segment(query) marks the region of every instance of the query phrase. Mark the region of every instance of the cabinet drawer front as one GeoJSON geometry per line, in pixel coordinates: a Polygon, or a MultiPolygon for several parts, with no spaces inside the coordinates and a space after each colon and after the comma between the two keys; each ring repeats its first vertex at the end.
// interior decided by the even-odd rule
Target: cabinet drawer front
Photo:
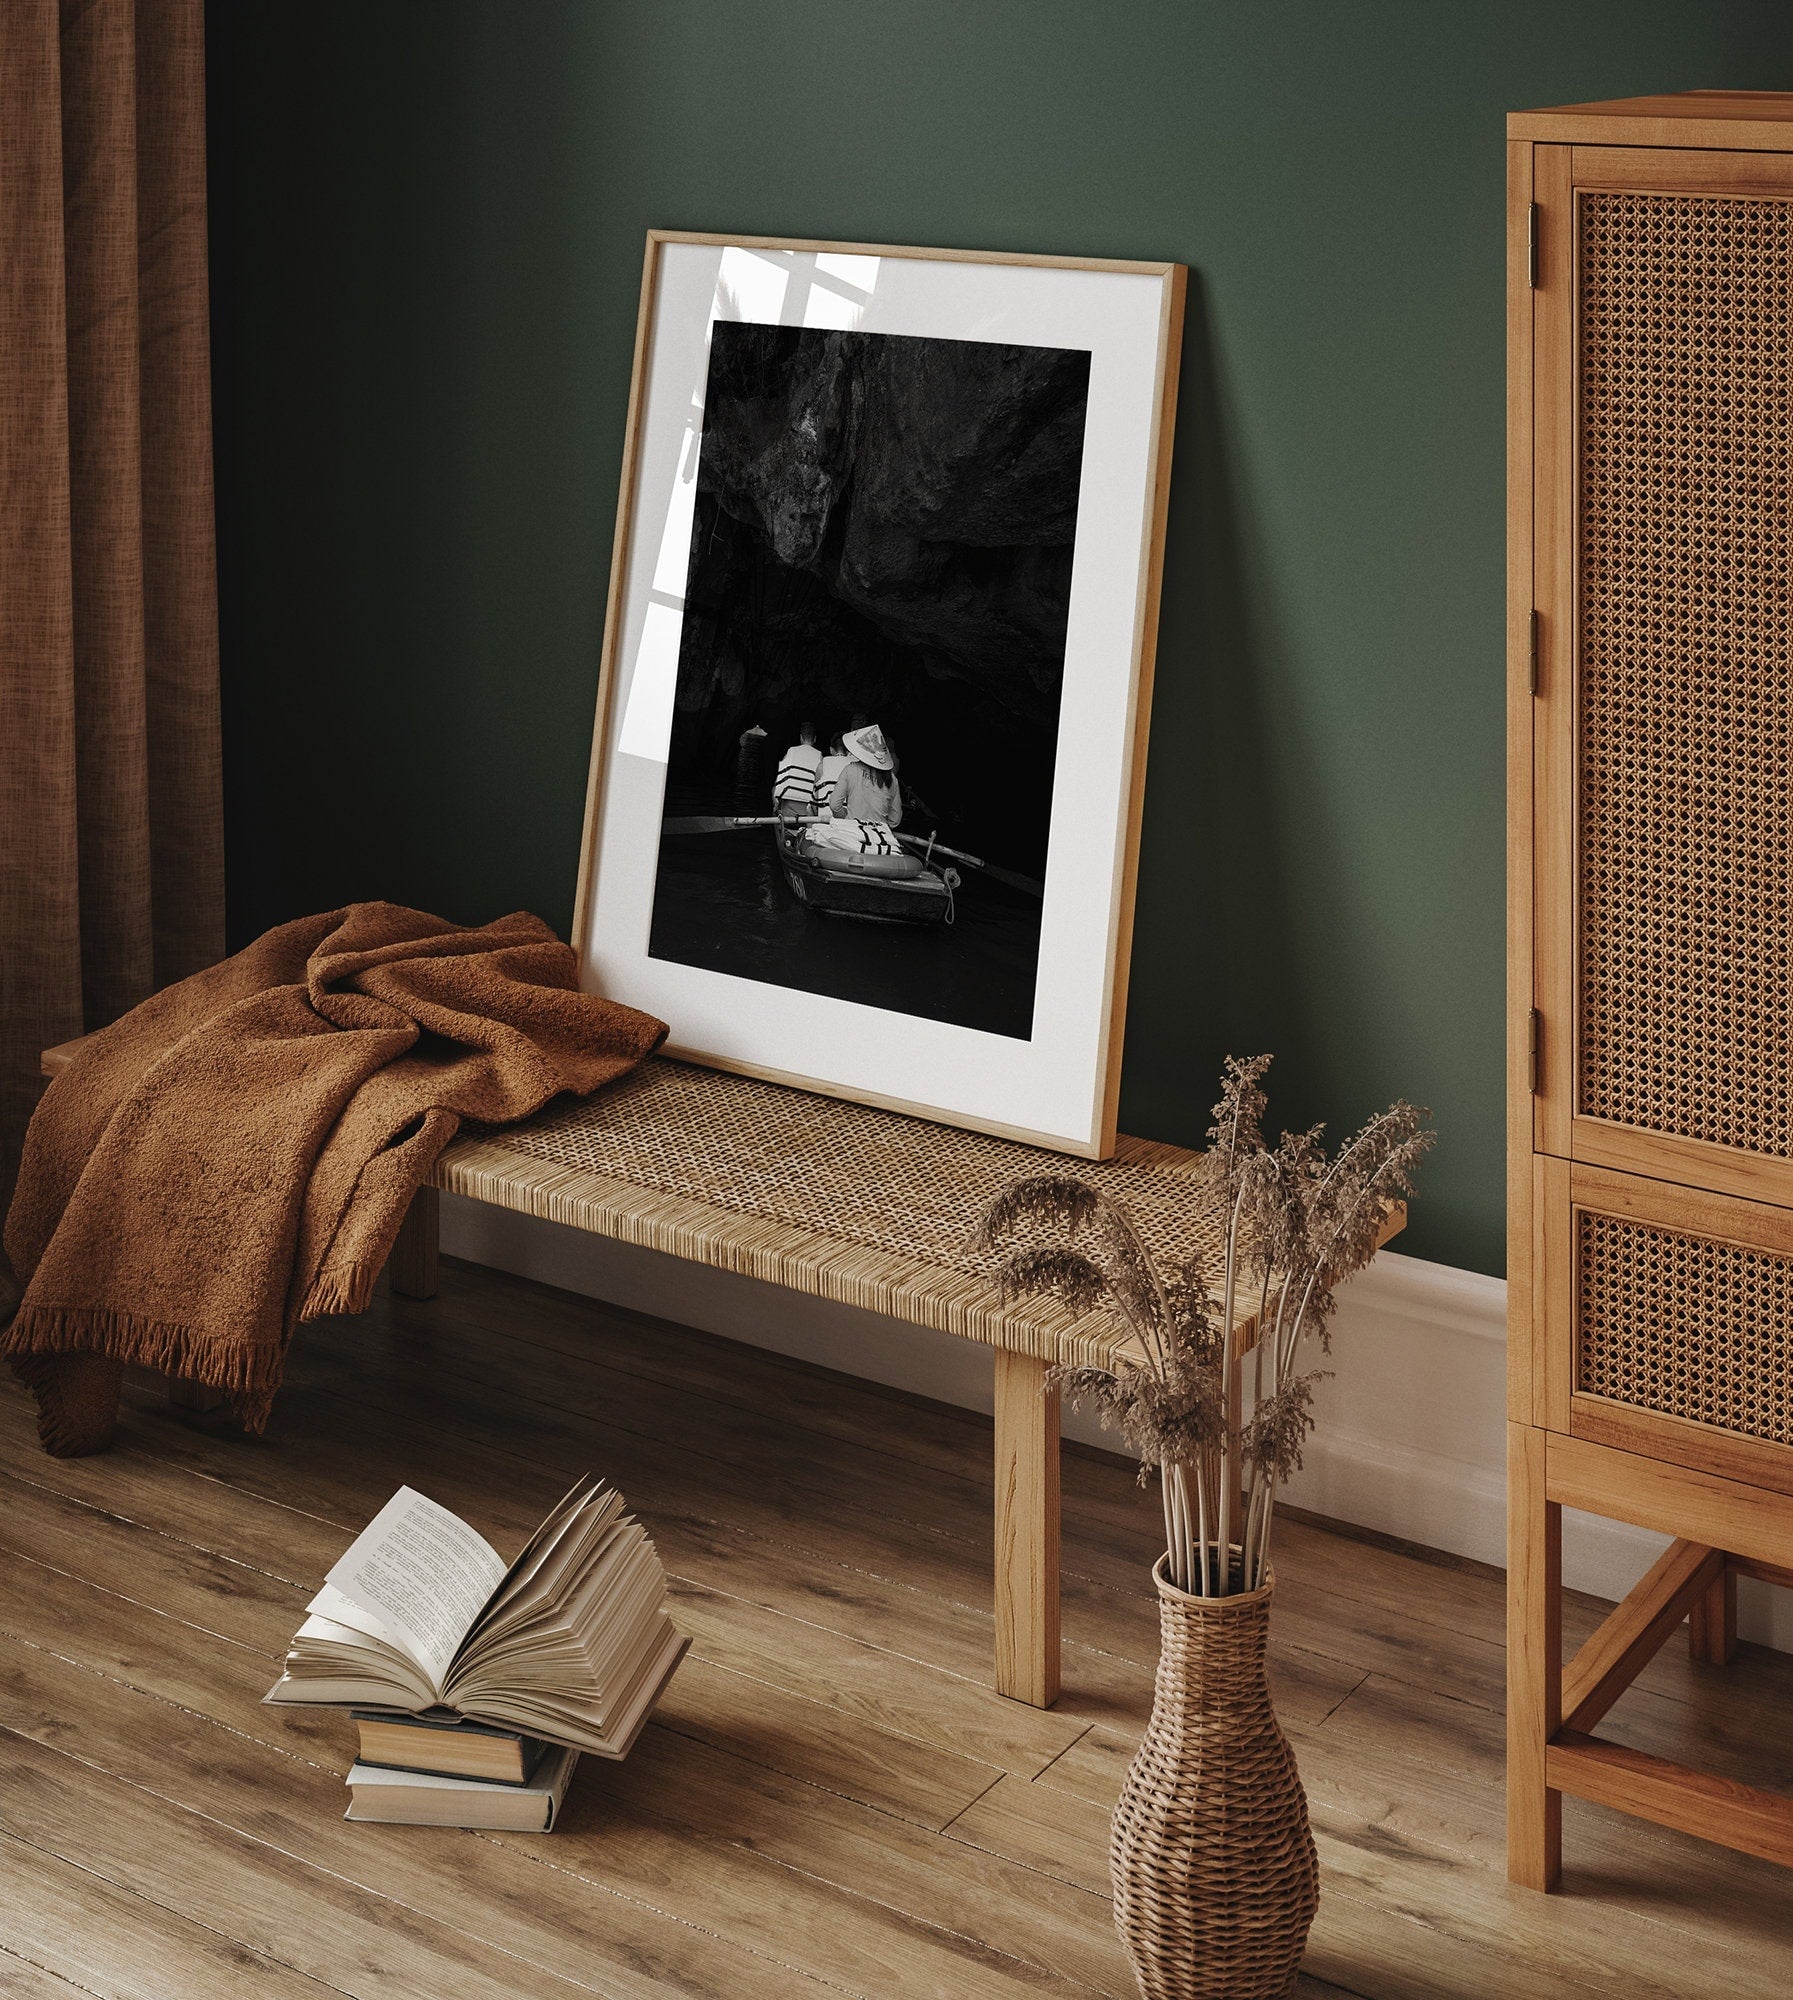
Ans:
{"type": "Polygon", "coordinates": [[[1583,1436],[1793,1491],[1793,1214],[1779,1208],[1686,1190],[1636,1177],[1571,1167],[1556,1182],[1567,1193],[1547,1363],[1558,1427],[1583,1436]]]}

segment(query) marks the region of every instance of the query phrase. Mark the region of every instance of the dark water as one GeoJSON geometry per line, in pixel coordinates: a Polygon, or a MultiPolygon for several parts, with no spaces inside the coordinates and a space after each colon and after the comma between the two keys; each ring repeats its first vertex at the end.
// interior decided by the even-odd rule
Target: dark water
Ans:
{"type": "Polygon", "coordinates": [[[779,863],[771,828],[662,836],[649,948],[653,957],[1020,1039],[1031,1036],[1040,918],[1040,903],[963,868],[953,925],[876,922],[813,911],[794,899],[779,863]]]}

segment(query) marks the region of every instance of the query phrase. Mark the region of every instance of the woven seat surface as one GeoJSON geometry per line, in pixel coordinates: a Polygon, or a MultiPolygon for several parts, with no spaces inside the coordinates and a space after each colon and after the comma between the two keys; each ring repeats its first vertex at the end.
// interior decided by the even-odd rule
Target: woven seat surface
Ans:
{"type": "Polygon", "coordinates": [[[989,1198],[1016,1177],[1071,1173],[1123,1204],[1154,1251],[1169,1263],[1217,1251],[1222,1227],[1202,1154],[1123,1137],[1113,1159],[1101,1163],[662,1058],[599,1094],[498,1132],[470,1130],[445,1153],[435,1178],[446,1189],[1054,1360],[1107,1358],[1123,1331],[1102,1313],[1074,1319],[1050,1299],[1003,1305],[989,1276],[990,1258],[972,1247],[972,1231],[989,1198]]]}

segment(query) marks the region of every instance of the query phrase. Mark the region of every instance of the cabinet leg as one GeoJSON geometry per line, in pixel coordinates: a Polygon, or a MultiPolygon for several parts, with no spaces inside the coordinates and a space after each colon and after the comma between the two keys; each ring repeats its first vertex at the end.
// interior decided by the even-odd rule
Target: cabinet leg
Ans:
{"type": "Polygon", "coordinates": [[[1561,1865],[1561,1794],[1545,1783],[1545,1748],[1561,1723],[1561,1508],[1546,1497],[1547,1433],[1526,1424],[1509,1424],[1507,1680],[1507,1845],[1509,1878],[1518,1885],[1545,1891],[1557,1886],[1561,1865]]]}
{"type": "Polygon", "coordinates": [[[1060,1691],[1060,1401],[1057,1391],[1045,1392],[1046,1362],[997,1348],[995,1357],[995,1685],[1000,1693],[1038,1707],[1051,1706],[1060,1691]]]}
{"type": "Polygon", "coordinates": [[[1694,1605],[1689,1615],[1689,1642],[1691,1659],[1718,1667],[1729,1664],[1736,1651],[1736,1576],[1728,1564],[1694,1605]]]}
{"type": "Polygon", "coordinates": [[[396,1296],[425,1300],[436,1296],[439,1235],[440,1194],[436,1188],[424,1185],[415,1194],[390,1255],[388,1267],[391,1289],[396,1296]]]}

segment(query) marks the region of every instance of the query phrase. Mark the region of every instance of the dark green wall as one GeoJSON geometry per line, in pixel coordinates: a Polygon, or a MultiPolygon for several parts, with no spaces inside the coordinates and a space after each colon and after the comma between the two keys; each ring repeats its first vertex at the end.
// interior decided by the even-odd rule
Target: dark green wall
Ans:
{"type": "Polygon", "coordinates": [[[1501,1269],[1502,112],[1507,108],[1672,88],[1793,84],[1793,17],[1783,1],[1561,0],[1466,5],[1427,0],[881,0],[638,0],[631,6],[520,0],[215,0],[211,11],[214,285],[233,933],[240,939],[297,911],[377,894],[470,920],[523,904],[565,927],[570,913],[643,232],[661,226],[1183,260],[1192,268],[1122,1118],[1146,1135],[1195,1137],[1227,1049],[1278,1051],[1282,1119],[1350,1122],[1396,1093],[1430,1103],[1443,1133],[1404,1249],[1488,1271],[1501,1269]]]}

